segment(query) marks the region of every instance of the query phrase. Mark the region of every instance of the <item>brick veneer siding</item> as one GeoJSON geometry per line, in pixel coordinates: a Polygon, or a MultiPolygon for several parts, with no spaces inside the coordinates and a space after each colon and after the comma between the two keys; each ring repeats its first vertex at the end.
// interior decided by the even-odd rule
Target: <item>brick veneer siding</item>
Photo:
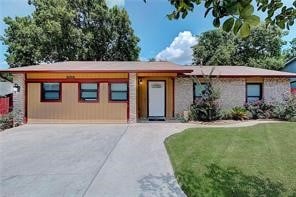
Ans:
{"type": "MultiPolygon", "coordinates": [[[[220,95],[219,103],[220,103],[222,109],[230,109],[236,106],[243,106],[246,100],[246,78],[219,78],[217,79],[213,79],[213,84],[215,88],[219,91],[220,95]]],[[[188,110],[193,101],[193,82],[191,78],[184,78],[180,77],[175,80],[175,114],[182,113],[188,110]]],[[[291,94],[290,89],[289,79],[285,78],[265,78],[263,84],[263,99],[268,102],[278,102],[283,100],[283,95],[291,94]]]]}
{"type": "Polygon", "coordinates": [[[136,123],[137,121],[137,77],[136,73],[129,73],[129,123],[136,123]]]}
{"type": "Polygon", "coordinates": [[[272,102],[278,102],[282,101],[285,95],[287,95],[291,94],[290,87],[290,83],[288,78],[266,78],[264,79],[263,92],[263,97],[265,101],[272,102]]]}
{"type": "MultiPolygon", "coordinates": [[[[213,84],[215,88],[219,91],[220,95],[219,103],[220,103],[222,109],[230,109],[236,106],[242,106],[245,102],[245,83],[246,83],[244,78],[220,78],[216,79],[213,79],[213,84]]],[[[191,78],[184,78],[180,77],[175,79],[175,113],[177,114],[189,110],[189,106],[193,103],[193,82],[191,78]]]]}
{"type": "Polygon", "coordinates": [[[189,110],[189,106],[192,104],[193,100],[193,82],[191,78],[185,78],[179,77],[175,79],[175,115],[189,110]]]}
{"type": "Polygon", "coordinates": [[[246,82],[244,78],[219,78],[213,80],[213,84],[215,88],[219,91],[220,97],[219,102],[222,109],[230,109],[236,106],[240,106],[244,105],[246,98],[245,96],[246,92],[246,82]]]}
{"type": "Polygon", "coordinates": [[[14,123],[15,125],[19,125],[24,123],[25,119],[24,120],[25,112],[25,91],[26,93],[25,86],[25,74],[13,74],[13,80],[14,84],[16,84],[20,86],[20,92],[14,92],[13,95],[13,105],[14,123]]]}

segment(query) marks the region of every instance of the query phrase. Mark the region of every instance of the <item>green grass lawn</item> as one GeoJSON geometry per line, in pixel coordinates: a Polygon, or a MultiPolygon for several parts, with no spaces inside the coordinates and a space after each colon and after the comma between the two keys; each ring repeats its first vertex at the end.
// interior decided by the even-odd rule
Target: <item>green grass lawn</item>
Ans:
{"type": "Polygon", "coordinates": [[[176,134],[166,139],[165,144],[171,160],[177,179],[183,190],[189,197],[196,196],[236,196],[240,197],[247,196],[296,196],[296,123],[273,123],[269,124],[260,124],[252,127],[230,128],[196,128],[188,129],[181,133],[176,134]]]}

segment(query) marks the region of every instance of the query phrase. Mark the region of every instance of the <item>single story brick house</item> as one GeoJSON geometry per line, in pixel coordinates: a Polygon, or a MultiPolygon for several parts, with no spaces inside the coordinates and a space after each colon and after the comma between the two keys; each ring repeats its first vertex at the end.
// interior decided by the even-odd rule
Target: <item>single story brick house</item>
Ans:
{"type": "MultiPolygon", "coordinates": [[[[1,72],[12,72],[15,86],[19,86],[18,91],[14,92],[13,99],[14,112],[18,115],[15,120],[18,124],[24,122],[33,123],[133,123],[140,119],[173,119],[177,113],[183,113],[192,104],[194,99],[199,96],[204,84],[195,84],[191,76],[197,76],[202,80],[203,74],[208,74],[213,68],[209,66],[181,66],[168,62],[123,62],[91,61],[74,61],[72,62],[62,62],[15,68],[0,71],[1,72]]],[[[295,77],[296,73],[281,72],[241,66],[216,66],[213,75],[218,77],[214,79],[214,84],[219,90],[221,95],[220,99],[222,108],[230,108],[243,105],[247,101],[263,99],[267,101],[281,100],[284,93],[289,92],[289,77],[295,77]]]]}

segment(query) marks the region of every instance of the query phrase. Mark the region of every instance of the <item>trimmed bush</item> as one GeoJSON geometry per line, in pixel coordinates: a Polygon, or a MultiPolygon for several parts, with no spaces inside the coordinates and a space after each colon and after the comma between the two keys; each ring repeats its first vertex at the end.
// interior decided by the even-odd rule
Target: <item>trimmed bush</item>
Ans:
{"type": "Polygon", "coordinates": [[[274,117],[279,118],[277,119],[292,121],[296,122],[296,95],[291,95],[286,97],[285,97],[284,101],[276,105],[274,109],[274,117]]]}
{"type": "Polygon", "coordinates": [[[232,115],[232,111],[230,110],[224,110],[222,111],[221,112],[221,119],[224,120],[229,120],[233,119],[232,115]]]}
{"type": "Polygon", "coordinates": [[[263,101],[255,101],[257,102],[247,103],[245,105],[246,110],[250,112],[251,114],[251,118],[254,119],[269,119],[273,117],[273,115],[274,105],[267,103],[266,103],[263,101]]]}
{"type": "Polygon", "coordinates": [[[231,115],[234,120],[245,120],[249,119],[248,112],[249,114],[248,110],[243,107],[234,107],[231,112],[231,115]]]}
{"type": "Polygon", "coordinates": [[[7,114],[0,117],[0,130],[3,130],[8,129],[13,127],[13,113],[11,112],[7,114]]]}

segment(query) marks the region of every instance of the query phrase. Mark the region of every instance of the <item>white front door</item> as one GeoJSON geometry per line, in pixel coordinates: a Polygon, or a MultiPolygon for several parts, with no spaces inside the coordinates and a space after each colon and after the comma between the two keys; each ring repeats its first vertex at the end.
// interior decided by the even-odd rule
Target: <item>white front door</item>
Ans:
{"type": "Polygon", "coordinates": [[[165,117],[165,82],[163,81],[148,81],[148,116],[151,117],[165,117]]]}

